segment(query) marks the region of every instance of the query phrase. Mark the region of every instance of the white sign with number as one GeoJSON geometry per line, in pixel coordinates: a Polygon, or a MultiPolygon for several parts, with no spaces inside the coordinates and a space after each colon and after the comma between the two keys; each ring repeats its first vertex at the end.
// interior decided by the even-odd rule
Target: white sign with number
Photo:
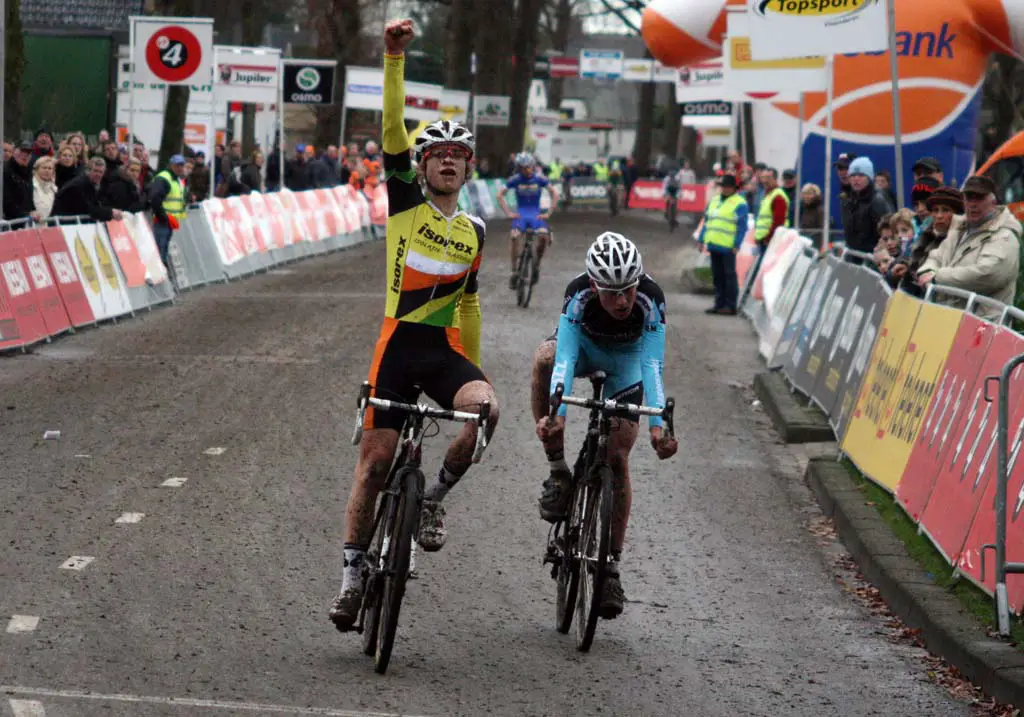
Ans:
{"type": "Polygon", "coordinates": [[[132,16],[130,20],[133,70],[135,82],[175,85],[208,85],[212,79],[213,59],[213,18],[191,18],[132,16]]]}

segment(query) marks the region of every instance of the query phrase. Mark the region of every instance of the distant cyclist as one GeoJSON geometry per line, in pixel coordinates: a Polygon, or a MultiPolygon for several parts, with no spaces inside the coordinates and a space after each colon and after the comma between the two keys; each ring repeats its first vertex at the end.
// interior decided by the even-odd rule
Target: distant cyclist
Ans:
{"type": "MultiPolygon", "coordinates": [[[[532,408],[550,468],[539,503],[541,518],[552,523],[565,517],[571,490],[571,473],[564,454],[565,405],[553,422],[548,420],[549,400],[559,382],[564,382],[567,395],[571,390],[573,378],[601,370],[606,373],[605,396],[610,399],[640,404],[646,399],[649,406],[664,407],[665,397],[662,374],[665,349],[666,320],[664,291],[644,272],[640,253],[632,242],[618,233],[608,232],[600,234],[587,252],[586,271],[568,284],[557,330],[536,351],[533,368],[532,408]]],[[[614,418],[608,456],[615,476],[615,512],[612,523],[610,573],[605,583],[601,609],[602,618],[613,618],[622,612],[625,599],[618,570],[632,501],[628,457],[638,435],[639,423],[636,419],[614,418]]],[[[650,443],[660,459],[666,459],[677,453],[677,440],[663,435],[661,417],[649,417],[650,443]]]]}
{"type": "Polygon", "coordinates": [[[498,201],[505,214],[513,219],[510,237],[510,245],[511,273],[509,283],[511,289],[516,289],[518,260],[520,251],[519,238],[524,231],[532,230],[536,236],[536,255],[533,271],[532,283],[537,284],[542,259],[550,239],[550,231],[546,221],[558,203],[558,193],[553,183],[535,171],[535,159],[529,153],[523,152],[515,156],[515,164],[518,170],[507,182],[504,190],[498,194],[498,201]],[[551,208],[545,211],[540,208],[541,194],[546,187],[551,199],[551,208]],[[517,203],[517,211],[513,213],[506,200],[507,192],[515,192],[517,203]]]}

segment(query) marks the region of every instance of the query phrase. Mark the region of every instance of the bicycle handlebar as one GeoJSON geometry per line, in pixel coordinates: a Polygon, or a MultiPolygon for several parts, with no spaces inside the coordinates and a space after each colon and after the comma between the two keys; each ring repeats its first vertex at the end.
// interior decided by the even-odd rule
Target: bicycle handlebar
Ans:
{"type": "Polygon", "coordinates": [[[479,463],[488,444],[487,431],[489,420],[490,406],[489,402],[482,402],[478,412],[469,412],[434,408],[425,404],[412,404],[378,398],[370,396],[371,386],[369,382],[363,381],[357,403],[357,416],[352,441],[353,445],[358,445],[361,441],[366,410],[370,406],[387,411],[392,410],[408,413],[414,413],[426,417],[465,423],[473,421],[477,423],[476,443],[472,459],[472,463],[479,463]]]}
{"type": "Polygon", "coordinates": [[[553,419],[562,403],[588,409],[595,409],[602,413],[620,416],[625,415],[642,415],[662,417],[666,424],[666,434],[669,438],[674,437],[674,398],[670,397],[666,399],[665,408],[658,408],[614,401],[609,399],[599,400],[564,395],[564,383],[558,383],[550,402],[549,419],[553,419]]]}

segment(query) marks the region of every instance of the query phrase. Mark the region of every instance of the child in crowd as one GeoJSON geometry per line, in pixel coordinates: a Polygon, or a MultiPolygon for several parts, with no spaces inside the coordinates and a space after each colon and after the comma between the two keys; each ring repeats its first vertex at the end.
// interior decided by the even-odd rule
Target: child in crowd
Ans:
{"type": "Polygon", "coordinates": [[[901,255],[901,245],[899,237],[894,230],[894,224],[895,214],[888,214],[881,219],[877,227],[879,239],[874,251],[875,261],[879,269],[884,275],[893,261],[901,255]]]}
{"type": "Polygon", "coordinates": [[[891,226],[892,232],[899,243],[899,254],[896,256],[908,256],[912,248],[917,232],[915,224],[915,215],[909,208],[903,208],[891,216],[891,226]]]}

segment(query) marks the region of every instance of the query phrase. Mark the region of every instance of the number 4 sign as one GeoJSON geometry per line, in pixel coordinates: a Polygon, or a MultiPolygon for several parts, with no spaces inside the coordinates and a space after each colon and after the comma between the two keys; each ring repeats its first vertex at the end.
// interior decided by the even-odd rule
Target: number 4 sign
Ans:
{"type": "Polygon", "coordinates": [[[210,84],[212,80],[213,52],[213,19],[142,16],[132,16],[131,21],[131,43],[135,82],[198,85],[210,84]]]}

